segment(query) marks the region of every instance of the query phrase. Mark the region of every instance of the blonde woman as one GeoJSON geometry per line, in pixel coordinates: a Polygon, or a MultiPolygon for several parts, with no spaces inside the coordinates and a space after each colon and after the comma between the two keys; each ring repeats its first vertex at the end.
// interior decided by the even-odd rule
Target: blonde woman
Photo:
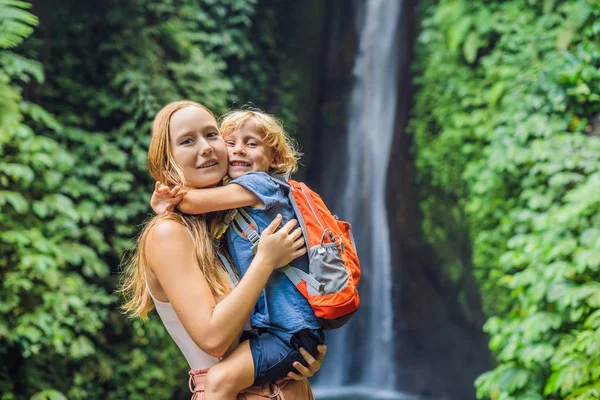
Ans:
{"type": "MultiPolygon", "coordinates": [[[[220,214],[188,215],[174,212],[155,216],[143,229],[139,237],[135,255],[126,266],[121,289],[127,299],[123,309],[131,316],[145,318],[150,310],[155,307],[167,330],[179,347],[190,365],[190,382],[195,384],[193,399],[203,396],[203,378],[206,371],[232,352],[237,345],[240,333],[247,324],[255,304],[273,270],[289,263],[306,252],[300,229],[295,229],[296,221],[290,221],[277,230],[281,217],[276,218],[264,231],[255,257],[243,278],[234,289],[216,254],[211,233],[220,226],[220,214]]],[[[156,180],[171,187],[205,188],[217,185],[226,174],[228,166],[226,147],[213,114],[203,105],[188,101],[178,101],[165,106],[156,116],[153,126],[148,158],[148,170],[156,180]]],[[[286,398],[313,399],[306,377],[312,376],[320,367],[320,362],[306,352],[302,352],[309,368],[301,365],[295,368],[303,375],[293,373],[289,374],[294,380],[283,383],[286,398]]],[[[268,391],[267,386],[245,393],[268,391]]],[[[246,368],[253,368],[245,363],[240,363],[246,368]]]]}
{"type": "MultiPolygon", "coordinates": [[[[279,214],[286,221],[296,218],[286,190],[272,179],[272,175],[280,175],[297,170],[299,155],[292,141],[276,118],[259,110],[234,110],[223,117],[220,128],[228,151],[229,166],[227,174],[230,181],[227,185],[212,188],[187,190],[181,204],[178,197],[169,198],[168,187],[158,187],[153,196],[151,203],[156,212],[176,205],[183,213],[196,214],[242,208],[249,221],[261,233],[279,214]]],[[[271,276],[255,307],[250,320],[252,329],[244,332],[240,346],[230,356],[210,370],[205,381],[206,400],[234,400],[239,391],[253,384],[259,385],[280,379],[304,361],[299,349],[304,347],[313,357],[318,357],[318,346],[324,343],[324,335],[320,323],[307,299],[285,274],[278,271],[271,276]],[[243,365],[253,365],[253,374],[249,368],[239,368],[243,365]]],[[[239,276],[244,276],[254,257],[253,251],[254,243],[237,228],[233,226],[226,231],[228,251],[239,276]]],[[[308,273],[309,261],[307,256],[293,260],[291,265],[308,273]]]]}

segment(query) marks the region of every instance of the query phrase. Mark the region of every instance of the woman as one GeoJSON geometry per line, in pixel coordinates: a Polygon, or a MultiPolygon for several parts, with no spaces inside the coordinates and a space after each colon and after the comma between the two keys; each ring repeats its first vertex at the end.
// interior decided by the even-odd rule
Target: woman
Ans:
{"type": "MultiPolygon", "coordinates": [[[[231,283],[219,260],[213,245],[212,234],[220,225],[221,215],[201,215],[197,216],[170,213],[154,217],[144,228],[138,240],[136,253],[126,267],[122,288],[127,300],[124,309],[129,315],[147,318],[147,313],[155,306],[166,328],[181,350],[192,369],[190,373],[195,383],[201,383],[195,390],[199,394],[204,371],[228,354],[237,341],[267,280],[273,270],[285,265],[306,252],[300,230],[295,228],[295,221],[290,221],[275,232],[282,218],[276,219],[263,233],[256,255],[248,271],[235,288],[231,290],[231,283]]],[[[228,165],[226,148],[213,115],[205,106],[189,101],[179,101],[166,106],[157,115],[154,122],[148,158],[149,173],[158,181],[169,186],[201,188],[217,185],[226,174],[228,165]]],[[[298,363],[294,365],[302,375],[290,373],[290,377],[297,380],[287,384],[286,397],[313,398],[305,378],[313,375],[320,367],[320,362],[303,351],[309,369],[298,363]]]]}

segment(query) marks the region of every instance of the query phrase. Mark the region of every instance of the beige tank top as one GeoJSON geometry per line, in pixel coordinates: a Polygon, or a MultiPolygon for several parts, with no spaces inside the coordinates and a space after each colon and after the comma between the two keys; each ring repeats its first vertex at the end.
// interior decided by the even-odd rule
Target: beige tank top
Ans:
{"type": "Polygon", "coordinates": [[[152,294],[148,285],[146,284],[149,293],[153,301],[157,311],[165,327],[170,335],[177,345],[187,361],[191,369],[201,369],[208,368],[219,362],[219,359],[211,356],[200,349],[191,338],[183,326],[170,302],[162,302],[156,299],[152,294]]]}

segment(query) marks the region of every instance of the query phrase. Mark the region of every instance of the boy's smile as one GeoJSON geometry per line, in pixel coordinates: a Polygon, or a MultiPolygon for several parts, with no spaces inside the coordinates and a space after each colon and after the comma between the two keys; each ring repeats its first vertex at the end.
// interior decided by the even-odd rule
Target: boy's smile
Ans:
{"type": "Polygon", "coordinates": [[[235,179],[249,172],[263,172],[268,173],[273,163],[274,153],[272,149],[263,143],[263,134],[257,131],[254,123],[249,121],[225,137],[225,142],[227,147],[229,160],[228,174],[231,179],[235,179]]]}

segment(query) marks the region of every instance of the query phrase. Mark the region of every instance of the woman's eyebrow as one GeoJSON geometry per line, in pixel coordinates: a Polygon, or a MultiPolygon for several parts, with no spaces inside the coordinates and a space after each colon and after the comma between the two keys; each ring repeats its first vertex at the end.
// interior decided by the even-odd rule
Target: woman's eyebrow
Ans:
{"type": "Polygon", "coordinates": [[[198,133],[203,134],[207,132],[214,131],[218,131],[218,127],[215,125],[208,125],[199,130],[197,129],[185,129],[180,131],[175,134],[175,138],[180,138],[180,137],[198,133]]]}
{"type": "Polygon", "coordinates": [[[204,127],[200,130],[196,131],[193,132],[203,133],[202,134],[209,132],[215,132],[213,131],[219,132],[218,126],[216,125],[208,125],[204,127]]]}
{"type": "Polygon", "coordinates": [[[181,131],[180,131],[175,134],[174,138],[177,140],[184,136],[190,135],[191,134],[195,132],[192,130],[186,129],[181,131]]]}

